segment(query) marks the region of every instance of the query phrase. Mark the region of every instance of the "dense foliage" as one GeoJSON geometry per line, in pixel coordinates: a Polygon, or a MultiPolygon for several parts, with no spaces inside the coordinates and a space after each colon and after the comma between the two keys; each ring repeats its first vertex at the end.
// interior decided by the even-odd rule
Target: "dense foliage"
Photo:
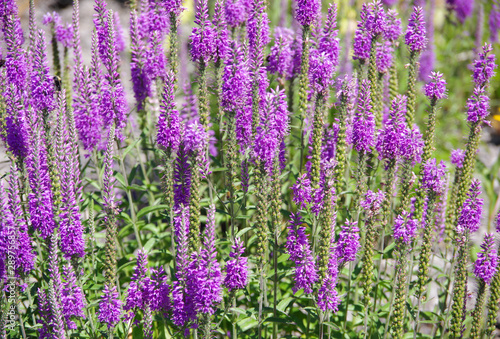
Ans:
{"type": "Polygon", "coordinates": [[[0,66],[0,137],[10,166],[0,184],[0,338],[283,338],[493,338],[497,333],[500,298],[500,275],[497,265],[500,196],[495,192],[500,161],[490,164],[479,161],[477,153],[490,147],[480,142],[496,104],[495,46],[500,25],[500,2],[446,0],[446,7],[436,7],[436,0],[354,2],[322,4],[320,0],[275,1],[253,0],[197,0],[193,8],[180,0],[132,0],[127,6],[130,33],[126,38],[118,16],[103,0],[95,0],[92,34],[81,32],[78,0],[73,3],[73,21],[66,24],[57,12],[44,15],[41,27],[37,24],[35,3],[30,1],[28,30],[24,33],[14,0],[0,0],[1,55],[0,66]],[[82,50],[82,38],[91,37],[91,52],[82,50]],[[191,30],[187,40],[181,31],[191,30]]]}

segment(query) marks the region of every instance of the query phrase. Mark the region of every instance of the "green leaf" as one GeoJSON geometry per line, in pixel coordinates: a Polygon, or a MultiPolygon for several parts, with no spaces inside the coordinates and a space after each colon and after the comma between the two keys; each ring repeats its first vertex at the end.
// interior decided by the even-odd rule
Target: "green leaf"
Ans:
{"type": "Polygon", "coordinates": [[[149,239],[143,247],[146,253],[150,251],[153,246],[156,242],[157,239],[156,238],[152,238],[150,239],[149,239]]]}
{"type": "Polygon", "coordinates": [[[241,331],[245,332],[246,331],[257,326],[258,325],[258,321],[253,318],[249,318],[251,317],[243,319],[239,321],[238,321],[237,325],[240,327],[241,331]]]}
{"type": "Polygon", "coordinates": [[[241,230],[236,234],[236,238],[239,238],[240,237],[252,229],[251,227],[247,227],[241,230]]]}
{"type": "Polygon", "coordinates": [[[283,313],[285,313],[285,310],[288,306],[295,298],[291,297],[289,297],[280,301],[278,305],[277,306],[277,310],[278,310],[283,313]]]}
{"type": "Polygon", "coordinates": [[[149,206],[145,207],[138,212],[137,215],[137,219],[139,219],[148,214],[155,211],[168,209],[170,207],[167,205],[152,205],[154,206],[149,206]]]}
{"type": "Polygon", "coordinates": [[[122,155],[123,153],[123,158],[125,158],[125,157],[136,145],[138,143],[142,140],[140,139],[138,139],[134,141],[128,146],[127,147],[123,152],[122,155]]]}

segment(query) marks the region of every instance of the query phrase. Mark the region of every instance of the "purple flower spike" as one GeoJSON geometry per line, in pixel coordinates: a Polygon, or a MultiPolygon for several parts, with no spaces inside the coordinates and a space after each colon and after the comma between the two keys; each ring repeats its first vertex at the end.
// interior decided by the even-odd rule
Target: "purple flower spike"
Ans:
{"type": "Polygon", "coordinates": [[[147,266],[148,262],[147,256],[143,250],[139,250],[137,254],[137,263],[129,286],[125,303],[123,308],[125,312],[129,312],[124,317],[131,320],[135,315],[134,311],[137,309],[141,310],[145,310],[146,306],[149,302],[149,296],[147,287],[149,283],[148,270],[147,266]]]}
{"type": "Polygon", "coordinates": [[[295,17],[298,22],[303,26],[309,26],[318,20],[319,18],[321,7],[321,2],[318,0],[297,0],[297,6],[295,12],[295,17]]]}
{"type": "Polygon", "coordinates": [[[423,16],[423,11],[422,7],[415,7],[413,12],[410,17],[408,27],[405,36],[405,42],[406,44],[412,52],[419,52],[424,50],[427,44],[425,24],[423,16]]]}
{"type": "Polygon", "coordinates": [[[419,130],[418,126],[415,125],[412,130],[406,130],[406,134],[404,142],[401,149],[401,156],[412,163],[414,166],[416,162],[420,162],[423,151],[424,142],[422,138],[422,135],[419,130]]]}
{"type": "Polygon", "coordinates": [[[380,0],[375,0],[369,4],[370,14],[367,18],[366,27],[368,31],[372,38],[379,36],[387,30],[386,21],[386,15],[382,4],[380,0]]]}
{"type": "Polygon", "coordinates": [[[276,27],[274,33],[275,41],[270,51],[267,68],[269,72],[277,74],[281,77],[285,77],[289,75],[292,71],[292,62],[293,56],[291,47],[293,40],[293,32],[291,29],[280,27],[276,27]]]}
{"type": "Polygon", "coordinates": [[[398,40],[402,33],[401,23],[401,19],[397,17],[398,15],[397,11],[393,9],[389,9],[387,13],[386,24],[386,29],[384,32],[384,38],[390,42],[394,42],[398,40]]]}
{"type": "Polygon", "coordinates": [[[72,266],[68,264],[63,267],[63,274],[64,282],[63,280],[62,299],[63,315],[64,315],[68,328],[73,330],[77,329],[77,326],[73,320],[70,319],[73,317],[80,317],[85,319],[85,315],[83,311],[85,306],[85,299],[84,294],[81,287],[77,285],[77,280],[72,266]]]}
{"type": "Polygon", "coordinates": [[[386,73],[392,65],[393,59],[393,49],[391,41],[385,41],[381,43],[377,43],[376,52],[376,63],[377,69],[379,73],[386,73]]]}
{"type": "Polygon", "coordinates": [[[53,80],[50,76],[49,69],[46,58],[46,47],[45,38],[42,30],[39,30],[33,57],[33,69],[31,73],[31,102],[32,106],[40,116],[45,112],[45,114],[55,108],[54,93],[54,87],[53,80]]]}
{"type": "Polygon", "coordinates": [[[423,166],[423,170],[422,185],[425,190],[431,191],[438,195],[442,194],[444,192],[446,183],[446,167],[444,162],[442,161],[438,164],[436,164],[436,159],[432,158],[427,161],[423,166]]]}
{"type": "Polygon", "coordinates": [[[441,99],[446,97],[446,82],[443,78],[443,74],[439,72],[432,72],[429,77],[430,81],[424,86],[424,93],[431,101],[441,99]]]}
{"type": "Polygon", "coordinates": [[[243,289],[247,285],[248,279],[248,273],[247,258],[243,256],[245,249],[241,240],[237,238],[234,245],[232,245],[232,250],[229,255],[231,259],[227,262],[226,267],[226,276],[224,280],[223,285],[228,288],[229,292],[236,289],[243,289]]]}
{"type": "Polygon", "coordinates": [[[225,3],[225,15],[228,25],[233,28],[236,27],[245,22],[248,17],[248,12],[249,6],[247,0],[226,0],[225,3]]]}
{"type": "Polygon", "coordinates": [[[403,210],[402,215],[397,216],[396,220],[394,222],[393,235],[396,240],[401,241],[406,244],[410,244],[415,236],[416,231],[418,223],[418,219],[412,219],[409,212],[403,210]]]}
{"type": "Polygon", "coordinates": [[[335,250],[331,250],[329,262],[327,275],[323,281],[320,288],[318,292],[318,307],[323,311],[330,310],[335,313],[338,309],[340,302],[336,288],[338,275],[338,262],[335,250]]]}
{"type": "Polygon", "coordinates": [[[497,270],[498,260],[497,250],[495,248],[495,242],[493,234],[486,234],[483,242],[481,246],[481,250],[478,254],[474,269],[474,273],[477,278],[484,280],[485,283],[489,285],[491,281],[497,270]]]}
{"type": "Polygon", "coordinates": [[[474,87],[474,94],[468,99],[466,107],[468,108],[467,115],[468,113],[467,121],[472,122],[482,122],[489,123],[485,120],[489,113],[490,108],[489,101],[489,97],[485,93],[485,87],[474,87]]]}
{"type": "Polygon", "coordinates": [[[496,231],[499,232],[500,232],[500,210],[498,214],[497,213],[496,222],[496,231]]]}
{"type": "Polygon", "coordinates": [[[340,46],[339,44],[337,24],[337,8],[336,4],[332,3],[328,9],[328,13],[324,28],[321,37],[319,41],[318,50],[323,53],[326,53],[334,67],[338,66],[339,61],[340,46]]]}
{"type": "Polygon", "coordinates": [[[359,91],[358,102],[358,106],[356,110],[353,123],[352,142],[358,152],[370,153],[373,146],[375,146],[375,122],[372,110],[370,90],[370,82],[366,79],[362,81],[359,91]]]}
{"type": "Polygon", "coordinates": [[[489,80],[494,76],[494,70],[497,66],[495,62],[495,55],[491,53],[493,49],[491,44],[484,43],[486,44],[483,47],[482,52],[479,52],[478,57],[474,62],[474,69],[473,78],[476,85],[482,87],[489,83],[489,80]]]}
{"type": "Polygon", "coordinates": [[[99,310],[98,319],[101,323],[105,323],[109,329],[114,328],[118,323],[121,317],[121,301],[120,301],[116,286],[109,288],[109,286],[105,284],[99,306],[99,310]]]}
{"type": "Polygon", "coordinates": [[[219,0],[215,3],[213,23],[215,27],[217,33],[216,40],[216,59],[219,59],[223,61],[227,59],[229,51],[229,33],[227,27],[226,19],[223,6],[223,0],[219,0]]]}
{"type": "Polygon", "coordinates": [[[360,247],[359,241],[360,237],[359,233],[360,231],[357,226],[357,222],[351,222],[347,220],[341,231],[338,238],[336,246],[336,255],[340,263],[341,262],[355,261],[356,255],[360,247]]]}
{"type": "Polygon", "coordinates": [[[168,152],[177,152],[180,142],[181,132],[180,119],[179,114],[176,108],[174,97],[174,76],[171,72],[167,72],[165,81],[160,109],[160,113],[157,126],[158,131],[157,134],[157,143],[168,152]]]}
{"type": "Polygon", "coordinates": [[[292,290],[294,294],[300,289],[304,289],[304,293],[308,294],[312,293],[314,284],[318,278],[314,259],[307,236],[305,233],[305,227],[301,226],[302,222],[301,215],[297,213],[291,215],[290,225],[288,227],[289,230],[286,245],[287,252],[291,257],[288,259],[295,262],[294,274],[295,278],[295,284],[292,290]]]}
{"type": "Polygon", "coordinates": [[[379,154],[379,159],[391,160],[396,159],[401,155],[403,146],[407,140],[407,127],[405,122],[406,104],[406,97],[399,95],[393,100],[391,109],[389,114],[389,118],[384,127],[379,133],[376,148],[379,154]]]}
{"type": "Polygon", "coordinates": [[[353,60],[366,60],[370,57],[371,41],[371,37],[370,33],[367,28],[369,17],[372,15],[368,5],[364,2],[360,13],[360,19],[357,24],[357,29],[355,32],[353,49],[354,51],[353,60]]]}
{"type": "Polygon", "coordinates": [[[491,34],[489,39],[493,42],[498,42],[498,32],[500,29],[500,4],[499,0],[493,0],[493,3],[489,18],[489,25],[491,34]]]}
{"type": "Polygon", "coordinates": [[[31,132],[30,142],[31,148],[28,156],[26,160],[27,171],[31,190],[29,194],[29,210],[31,218],[31,226],[40,232],[41,236],[45,239],[51,235],[55,227],[53,211],[53,205],[51,183],[47,160],[47,153],[45,143],[45,138],[42,137],[42,127],[37,123],[31,132]]]}
{"type": "Polygon", "coordinates": [[[483,199],[479,198],[481,191],[481,185],[480,180],[474,179],[471,184],[470,190],[467,195],[468,197],[464,203],[461,213],[458,219],[457,228],[458,233],[463,233],[466,229],[471,233],[477,231],[481,223],[481,219],[483,208],[483,199]]]}
{"type": "Polygon", "coordinates": [[[452,8],[456,13],[458,20],[463,24],[467,18],[471,16],[473,11],[474,4],[474,0],[448,0],[449,4],[450,2],[452,8]]]}
{"type": "Polygon", "coordinates": [[[297,178],[296,182],[291,188],[293,192],[293,201],[299,208],[304,209],[310,201],[311,197],[311,190],[310,181],[307,177],[307,174],[303,174],[297,178]]]}
{"type": "Polygon", "coordinates": [[[204,235],[203,242],[203,247],[198,258],[198,271],[196,275],[197,279],[190,282],[196,282],[196,293],[194,298],[197,311],[206,314],[214,314],[216,305],[222,301],[222,277],[220,267],[217,261],[217,253],[215,243],[215,206],[211,205],[207,212],[207,224],[204,235]]]}
{"type": "Polygon", "coordinates": [[[463,166],[463,162],[465,155],[465,151],[461,149],[455,149],[457,150],[452,150],[450,160],[451,163],[455,165],[458,169],[461,169],[463,166]]]}
{"type": "Polygon", "coordinates": [[[379,189],[377,192],[375,192],[368,190],[364,197],[364,199],[360,202],[360,206],[364,209],[367,217],[373,217],[378,214],[382,206],[382,204],[385,198],[385,193],[379,189]]]}
{"type": "Polygon", "coordinates": [[[199,26],[194,28],[190,37],[191,43],[191,54],[193,61],[198,62],[202,60],[206,62],[210,61],[216,53],[216,41],[217,33],[209,20],[208,7],[207,0],[201,0],[198,4],[195,19],[195,24],[199,26]]]}

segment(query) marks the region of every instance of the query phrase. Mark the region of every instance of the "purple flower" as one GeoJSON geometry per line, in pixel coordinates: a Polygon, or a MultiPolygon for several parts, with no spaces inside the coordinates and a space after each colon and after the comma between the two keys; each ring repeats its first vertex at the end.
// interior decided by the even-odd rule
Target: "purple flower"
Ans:
{"type": "Polygon", "coordinates": [[[496,222],[496,231],[499,232],[500,232],[500,210],[498,214],[497,213],[496,222]]]}
{"type": "Polygon", "coordinates": [[[121,317],[121,307],[122,303],[119,297],[116,286],[112,286],[111,288],[105,284],[99,305],[99,311],[98,318],[99,322],[107,324],[108,329],[114,328],[118,323],[121,317]]]}
{"type": "Polygon", "coordinates": [[[472,122],[488,122],[484,119],[489,115],[490,104],[489,106],[489,97],[485,93],[485,87],[474,87],[474,94],[468,99],[466,107],[468,108],[467,115],[468,113],[467,121],[472,122]]]}
{"type": "Polygon", "coordinates": [[[150,306],[152,311],[162,312],[164,316],[167,311],[171,310],[170,289],[170,285],[167,283],[168,279],[167,275],[163,267],[159,266],[157,269],[153,268],[151,270],[151,277],[148,281],[150,285],[146,287],[148,293],[147,296],[149,298],[150,306]]]}
{"type": "Polygon", "coordinates": [[[414,11],[411,15],[406,33],[405,34],[405,42],[406,44],[412,52],[420,52],[425,49],[427,43],[426,34],[425,24],[423,16],[423,11],[422,7],[414,7],[414,11]]]}
{"type": "Polygon", "coordinates": [[[397,216],[394,222],[393,231],[393,236],[396,240],[401,241],[406,244],[410,244],[415,236],[416,231],[418,223],[418,219],[412,219],[410,215],[407,211],[403,211],[402,214],[397,216]]]}
{"type": "Polygon", "coordinates": [[[321,4],[319,0],[297,0],[297,4],[295,10],[295,18],[301,25],[305,26],[309,26],[318,20],[319,18],[321,8],[321,4]]]}
{"type": "Polygon", "coordinates": [[[385,41],[381,43],[377,43],[376,50],[376,63],[377,69],[379,73],[386,73],[392,65],[393,59],[393,49],[391,41],[385,41]]]}
{"type": "Polygon", "coordinates": [[[18,250],[16,258],[18,273],[28,274],[34,267],[34,263],[36,255],[33,250],[25,216],[23,211],[20,197],[19,184],[19,180],[16,167],[11,166],[9,181],[8,195],[9,199],[9,206],[13,222],[17,227],[17,240],[18,250]]]}
{"type": "Polygon", "coordinates": [[[55,227],[53,211],[53,203],[51,183],[47,159],[47,153],[45,143],[45,139],[42,135],[42,128],[39,124],[35,124],[32,128],[30,139],[30,151],[26,160],[26,164],[30,187],[31,189],[29,195],[28,204],[31,220],[31,224],[36,231],[37,229],[45,240],[51,235],[55,227]]]}
{"type": "Polygon", "coordinates": [[[190,198],[191,176],[191,171],[190,167],[188,163],[188,154],[183,143],[181,143],[177,155],[174,165],[174,182],[173,186],[174,192],[174,207],[185,206],[189,205],[190,198]]]}
{"type": "Polygon", "coordinates": [[[311,86],[316,93],[320,93],[324,96],[328,95],[330,91],[330,87],[334,84],[334,77],[335,67],[330,56],[325,53],[318,50],[313,49],[311,52],[310,61],[310,67],[309,74],[311,86]]]}
{"type": "Polygon", "coordinates": [[[446,167],[444,162],[442,161],[438,164],[436,164],[436,159],[432,158],[427,161],[423,166],[422,187],[426,190],[431,191],[438,195],[442,194],[444,192],[446,183],[446,167]]]}
{"type": "Polygon", "coordinates": [[[295,204],[299,206],[299,208],[304,209],[310,201],[311,197],[311,190],[310,181],[307,177],[307,174],[303,174],[297,178],[296,182],[291,188],[293,192],[293,200],[295,204]]]}
{"type": "Polygon", "coordinates": [[[325,53],[329,57],[329,61],[332,63],[333,67],[337,67],[339,62],[338,60],[339,58],[340,48],[338,36],[338,30],[336,25],[337,15],[337,8],[336,4],[332,3],[328,8],[328,12],[323,31],[319,40],[318,45],[318,50],[323,53],[325,53]]]}
{"type": "Polygon", "coordinates": [[[318,307],[323,311],[330,310],[334,312],[337,312],[340,301],[338,297],[338,293],[335,288],[336,288],[338,275],[338,262],[335,250],[330,250],[330,256],[327,274],[323,281],[321,282],[321,286],[318,291],[318,307]]]}
{"type": "Polygon", "coordinates": [[[467,195],[468,198],[464,202],[462,210],[457,223],[457,231],[462,234],[466,229],[471,233],[477,231],[481,223],[482,210],[483,203],[483,199],[479,198],[481,191],[481,185],[480,180],[474,179],[471,184],[470,190],[467,195]]]}
{"type": "Polygon", "coordinates": [[[77,329],[77,326],[71,318],[74,317],[80,317],[85,319],[85,315],[83,311],[85,304],[85,299],[84,294],[81,287],[77,283],[75,273],[71,265],[68,264],[63,266],[63,279],[62,300],[63,314],[67,324],[68,328],[73,330],[77,329]]]}
{"type": "Polygon", "coordinates": [[[190,37],[191,43],[191,54],[193,61],[198,62],[202,60],[206,62],[210,61],[216,53],[216,41],[217,33],[212,24],[208,19],[209,15],[208,10],[207,0],[201,0],[198,4],[195,17],[195,23],[199,27],[194,27],[190,37]]]}
{"type": "Polygon", "coordinates": [[[301,226],[302,222],[300,214],[291,214],[291,219],[288,228],[289,229],[286,246],[287,252],[291,257],[288,259],[295,262],[294,274],[295,280],[295,284],[292,290],[294,294],[300,289],[304,289],[304,293],[308,294],[312,293],[312,287],[318,278],[315,263],[307,236],[305,233],[305,227],[301,226]]]}
{"type": "MultiPolygon", "coordinates": [[[[130,11],[130,25],[131,47],[131,58],[130,67],[134,93],[138,106],[138,110],[142,110],[145,99],[152,94],[151,89],[152,80],[151,75],[146,70],[144,63],[146,63],[145,56],[145,43],[141,40],[137,21],[138,21],[136,10],[130,11]]],[[[165,87],[168,82],[165,80],[165,87]]]]}
{"type": "Polygon", "coordinates": [[[221,289],[222,277],[220,267],[217,261],[217,253],[215,245],[215,206],[211,205],[207,212],[207,224],[203,239],[203,247],[197,259],[190,264],[190,270],[196,261],[198,267],[194,269],[188,281],[188,286],[191,285],[191,294],[192,292],[195,305],[195,309],[199,312],[209,314],[214,314],[216,305],[222,301],[222,287],[221,289]]]}
{"type": "Polygon", "coordinates": [[[275,41],[273,45],[271,46],[270,53],[268,57],[268,63],[267,67],[268,71],[272,73],[277,74],[281,77],[285,77],[289,75],[292,71],[292,67],[293,55],[291,47],[292,45],[294,32],[290,29],[281,27],[276,27],[274,33],[275,41]]]}
{"type": "Polygon", "coordinates": [[[229,254],[230,259],[226,265],[226,275],[224,279],[223,284],[228,290],[230,292],[236,289],[244,289],[248,282],[248,269],[247,258],[243,256],[245,249],[242,242],[238,237],[232,246],[232,250],[229,254]]]}
{"type": "Polygon", "coordinates": [[[42,24],[46,26],[52,24],[56,40],[61,43],[62,43],[64,47],[72,47],[73,30],[73,26],[68,24],[64,25],[60,16],[56,11],[51,13],[46,13],[43,17],[42,24]]]}
{"type": "Polygon", "coordinates": [[[248,65],[248,61],[245,57],[244,52],[237,42],[233,42],[229,51],[229,56],[225,62],[223,78],[221,104],[225,111],[234,111],[243,109],[248,104],[251,91],[250,85],[251,81],[248,65]]]}
{"type": "Polygon", "coordinates": [[[184,9],[182,6],[182,0],[168,0],[170,1],[166,1],[162,2],[162,5],[166,7],[166,9],[165,7],[167,13],[173,13],[177,16],[181,15],[180,14],[184,9]]]}
{"type": "Polygon", "coordinates": [[[450,162],[456,166],[459,169],[463,167],[463,162],[465,155],[465,151],[460,149],[455,149],[457,150],[452,150],[450,160],[450,162]]]}
{"type": "Polygon", "coordinates": [[[128,319],[132,319],[135,315],[134,311],[138,309],[144,311],[149,303],[148,286],[150,282],[148,275],[148,267],[147,269],[148,261],[147,256],[142,249],[137,252],[137,263],[132,276],[123,310],[129,313],[124,316],[128,319]]]}
{"type": "Polygon", "coordinates": [[[372,38],[367,28],[367,22],[371,13],[369,7],[366,3],[363,3],[362,8],[360,12],[360,20],[357,24],[357,29],[355,32],[353,49],[354,51],[353,60],[367,60],[370,56],[371,43],[372,38]]]}
{"type": "Polygon", "coordinates": [[[451,8],[456,12],[457,17],[462,24],[464,23],[466,19],[472,15],[474,3],[474,0],[446,0],[451,4],[451,8]]]}
{"type": "Polygon", "coordinates": [[[391,109],[389,113],[389,117],[384,127],[379,132],[376,148],[379,154],[379,159],[391,160],[396,159],[402,154],[402,149],[407,139],[407,127],[405,122],[406,104],[406,97],[399,95],[393,100],[391,109]]]}
{"type": "Polygon", "coordinates": [[[481,251],[478,253],[476,263],[475,261],[474,273],[477,278],[484,280],[485,283],[489,285],[491,281],[497,270],[498,261],[497,250],[494,248],[495,246],[494,234],[486,234],[483,242],[481,246],[481,251]]]}
{"type": "Polygon", "coordinates": [[[265,108],[260,111],[260,125],[258,126],[254,149],[255,154],[259,160],[263,162],[269,174],[271,173],[274,159],[278,154],[279,146],[284,137],[288,134],[289,130],[288,122],[289,123],[287,103],[285,94],[283,90],[271,90],[271,92],[266,94],[265,108]]]}
{"type": "Polygon", "coordinates": [[[174,97],[174,75],[168,71],[164,84],[160,109],[160,114],[158,120],[157,127],[158,131],[157,136],[157,143],[168,152],[177,152],[180,142],[181,132],[180,119],[179,114],[176,108],[174,97]]]}
{"type": "Polygon", "coordinates": [[[249,10],[249,5],[247,0],[229,0],[225,2],[225,14],[226,20],[229,26],[233,28],[240,25],[240,24],[244,23],[248,16],[247,8],[249,10]]]}
{"type": "Polygon", "coordinates": [[[498,32],[500,29],[500,4],[498,0],[493,0],[492,8],[490,13],[489,20],[490,34],[491,32],[490,39],[493,43],[498,41],[498,32]]]}
{"type": "Polygon", "coordinates": [[[384,32],[384,38],[389,41],[393,42],[397,41],[402,33],[401,24],[401,19],[397,18],[398,14],[396,10],[392,9],[391,9],[387,11],[386,24],[386,28],[384,32]]]}
{"type": "Polygon", "coordinates": [[[401,152],[401,156],[411,163],[413,166],[417,162],[421,162],[421,156],[423,152],[424,140],[423,142],[422,136],[417,125],[415,125],[410,131],[407,127],[405,138],[402,145],[401,152]]]}
{"type": "Polygon", "coordinates": [[[443,78],[443,74],[439,72],[432,72],[429,77],[430,81],[424,86],[424,92],[427,97],[432,101],[433,100],[441,99],[446,97],[446,82],[443,78]]]}
{"type": "Polygon", "coordinates": [[[360,206],[364,209],[365,213],[368,218],[371,218],[378,214],[382,206],[382,204],[385,198],[385,193],[379,189],[377,192],[375,192],[368,190],[365,195],[363,200],[360,202],[360,206]]]}
{"type": "Polygon", "coordinates": [[[250,16],[247,25],[247,31],[249,54],[253,64],[252,66],[254,69],[260,67],[263,61],[263,48],[270,42],[269,31],[269,20],[265,8],[264,0],[256,0],[251,2],[250,16]]]}
{"type": "Polygon", "coordinates": [[[386,15],[382,4],[380,0],[375,0],[368,5],[369,9],[365,27],[373,39],[385,32],[387,28],[386,25],[386,15]]]}
{"type": "Polygon", "coordinates": [[[373,146],[375,146],[375,122],[372,110],[370,90],[370,84],[368,80],[364,79],[359,90],[359,94],[357,102],[358,103],[353,122],[352,143],[358,152],[370,153],[373,146]]]}
{"type": "Polygon", "coordinates": [[[213,24],[215,28],[217,33],[216,40],[216,59],[225,60],[227,59],[229,51],[229,33],[227,27],[226,19],[222,0],[218,0],[215,4],[214,13],[213,24]]]}
{"type": "Polygon", "coordinates": [[[490,44],[485,43],[481,52],[478,53],[478,59],[475,60],[473,64],[474,67],[473,78],[477,86],[482,87],[488,84],[490,80],[494,74],[494,70],[497,66],[495,63],[495,55],[491,53],[493,49],[490,44]]]}
{"type": "Polygon", "coordinates": [[[356,259],[356,255],[360,247],[359,241],[360,237],[359,233],[360,231],[357,226],[357,222],[351,222],[347,219],[344,226],[342,226],[336,245],[336,257],[339,262],[344,262],[353,261],[356,259]]]}
{"type": "Polygon", "coordinates": [[[53,79],[49,76],[49,69],[46,58],[46,47],[45,38],[42,30],[39,30],[33,57],[33,63],[34,63],[31,74],[31,104],[34,109],[39,115],[46,114],[55,108],[53,79]]]}

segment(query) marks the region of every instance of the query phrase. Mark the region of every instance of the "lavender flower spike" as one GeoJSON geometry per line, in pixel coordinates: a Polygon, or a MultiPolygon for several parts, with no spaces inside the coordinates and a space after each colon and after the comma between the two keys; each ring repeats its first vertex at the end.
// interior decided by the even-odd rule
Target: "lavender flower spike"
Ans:
{"type": "Polygon", "coordinates": [[[439,72],[432,72],[429,77],[430,81],[424,86],[424,92],[431,102],[436,100],[446,98],[446,82],[443,78],[443,74],[439,72]]]}
{"type": "Polygon", "coordinates": [[[457,231],[462,234],[464,231],[473,232],[477,231],[480,225],[482,213],[483,199],[479,198],[481,191],[481,185],[480,180],[474,179],[471,184],[470,189],[467,195],[468,197],[465,201],[460,215],[458,219],[457,226],[457,231]]]}
{"type": "Polygon", "coordinates": [[[481,246],[482,250],[478,254],[477,259],[475,263],[474,272],[477,278],[482,279],[489,285],[491,281],[497,270],[498,260],[497,250],[495,248],[495,242],[493,234],[486,234],[483,242],[481,246]]]}
{"type": "Polygon", "coordinates": [[[319,0],[297,0],[297,5],[295,13],[296,13],[296,18],[299,23],[303,26],[309,26],[318,20],[319,17],[321,4],[319,0]]]}
{"type": "Polygon", "coordinates": [[[423,16],[423,11],[422,7],[415,7],[413,12],[410,17],[408,27],[405,36],[405,42],[406,44],[412,52],[420,52],[424,50],[427,44],[425,24],[423,16]]]}
{"type": "Polygon", "coordinates": [[[443,193],[445,189],[446,179],[446,166],[442,160],[437,166],[435,158],[428,160],[423,166],[422,186],[426,191],[431,191],[437,195],[439,195],[443,193]]]}
{"type": "Polygon", "coordinates": [[[340,262],[344,262],[353,261],[356,259],[356,255],[360,247],[360,237],[359,233],[360,231],[357,226],[357,222],[351,222],[347,220],[341,231],[338,238],[336,246],[336,256],[340,262]]]}
{"type": "Polygon", "coordinates": [[[295,284],[292,290],[294,294],[300,289],[304,289],[304,293],[308,294],[312,293],[312,289],[314,284],[318,278],[315,262],[311,250],[309,242],[305,233],[305,227],[301,226],[302,223],[300,214],[292,214],[290,223],[286,246],[287,252],[290,256],[289,260],[295,261],[294,278],[295,276],[295,284]]]}
{"type": "Polygon", "coordinates": [[[359,91],[358,104],[355,114],[353,123],[352,142],[357,151],[360,152],[370,153],[373,146],[375,146],[375,121],[372,110],[370,90],[370,84],[368,80],[364,79],[361,84],[361,87],[359,91]]]}
{"type": "Polygon", "coordinates": [[[194,28],[191,35],[191,54],[193,61],[198,62],[202,60],[207,63],[215,54],[216,50],[216,39],[217,33],[209,20],[208,7],[207,0],[201,0],[198,4],[196,12],[195,24],[199,26],[194,28]]]}
{"type": "Polygon", "coordinates": [[[474,61],[474,68],[473,79],[477,86],[483,87],[488,84],[490,79],[494,76],[494,70],[497,66],[495,63],[495,55],[491,53],[493,49],[491,44],[485,44],[482,49],[482,52],[479,52],[478,56],[479,58],[474,61]]]}
{"type": "Polygon", "coordinates": [[[229,255],[231,259],[227,262],[226,267],[226,275],[223,282],[223,285],[228,288],[229,292],[230,292],[236,289],[243,289],[247,285],[248,279],[248,273],[247,258],[243,256],[244,250],[243,243],[238,237],[232,246],[232,250],[229,255]]]}
{"type": "Polygon", "coordinates": [[[174,94],[174,77],[173,73],[168,71],[165,79],[160,110],[157,126],[158,131],[157,134],[157,142],[163,149],[169,153],[171,152],[176,153],[179,147],[181,134],[180,117],[175,105],[174,94]]]}
{"type": "Polygon", "coordinates": [[[415,236],[416,230],[418,223],[418,219],[412,219],[408,211],[403,211],[402,215],[398,215],[394,223],[393,235],[395,239],[402,242],[406,244],[410,244],[415,236]]]}
{"type": "Polygon", "coordinates": [[[109,329],[114,328],[118,323],[121,317],[121,301],[120,301],[116,286],[111,287],[111,288],[107,285],[105,285],[99,306],[99,310],[98,319],[101,323],[105,323],[109,329]]]}

